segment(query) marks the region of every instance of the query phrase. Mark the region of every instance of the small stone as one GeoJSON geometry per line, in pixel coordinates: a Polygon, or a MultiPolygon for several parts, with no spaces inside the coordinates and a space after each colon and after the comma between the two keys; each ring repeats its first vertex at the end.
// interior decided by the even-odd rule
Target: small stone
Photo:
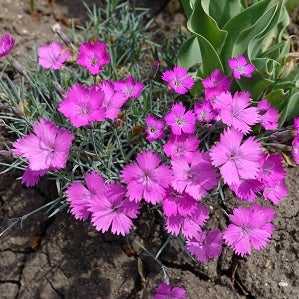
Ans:
{"type": "Polygon", "coordinates": [[[281,287],[288,287],[288,283],[284,281],[280,281],[278,285],[281,287]]]}

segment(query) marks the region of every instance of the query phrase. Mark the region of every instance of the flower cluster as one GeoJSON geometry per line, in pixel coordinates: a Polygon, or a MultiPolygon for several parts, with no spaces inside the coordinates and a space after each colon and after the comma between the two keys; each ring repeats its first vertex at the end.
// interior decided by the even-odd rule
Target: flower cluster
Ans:
{"type": "MultiPolygon", "coordinates": [[[[96,125],[113,152],[112,136],[116,135],[117,147],[124,145],[118,139],[124,137],[115,130],[110,135],[109,131],[124,114],[135,116],[134,102],[138,103],[146,84],[137,81],[132,74],[120,80],[97,79],[112,60],[105,41],[82,42],[78,47],[78,55],[75,61],[92,79],[88,85],[84,80],[75,82],[60,92],[61,99],[54,108],[60,119],[59,125],[52,120],[41,117],[32,125],[33,132],[17,139],[12,146],[12,153],[26,161],[27,167],[21,180],[27,187],[36,185],[41,177],[50,171],[55,173],[67,167],[67,162],[78,164],[72,168],[71,177],[75,174],[78,179],[67,181],[63,189],[72,214],[79,220],[90,220],[96,230],[104,233],[109,230],[115,235],[126,235],[130,233],[143,203],[154,206],[161,212],[167,233],[184,239],[188,252],[204,263],[220,255],[223,245],[230,246],[236,254],[243,256],[252,252],[252,248],[259,250],[265,247],[270,240],[274,229],[272,222],[275,214],[274,209],[254,203],[260,195],[277,206],[288,193],[285,181],[286,174],[281,154],[267,151],[262,139],[254,132],[261,132],[271,135],[278,127],[279,113],[266,98],[256,102],[247,91],[233,89],[234,81],[243,77],[250,79],[256,69],[243,55],[227,60],[232,73],[228,75],[217,69],[201,80],[202,92],[186,100],[188,92],[196,85],[195,80],[182,65],[165,70],[161,78],[173,92],[167,93],[172,99],[155,110],[155,103],[147,106],[143,121],[144,131],[140,124],[124,124],[131,127],[141,127],[145,135],[137,152],[133,154],[131,140],[125,142],[127,148],[119,148],[122,156],[116,179],[109,179],[109,167],[106,174],[96,169],[102,158],[98,153],[93,138],[82,141],[82,136],[96,125]],[[207,229],[206,225],[210,217],[209,198],[222,195],[223,186],[229,187],[241,204],[231,211],[226,210],[230,223],[222,232],[218,227],[207,229]],[[83,142],[94,157],[87,171],[83,171],[85,161],[81,160],[76,145],[83,142]]],[[[38,63],[43,69],[63,70],[68,60],[73,54],[71,49],[58,42],[53,42],[38,49],[38,63]]],[[[157,288],[153,298],[186,298],[186,291],[178,287],[172,288],[169,283],[162,283],[157,288]]],[[[5,34],[0,40],[0,57],[9,54],[15,41],[5,34]]],[[[299,164],[299,118],[294,121],[296,136],[292,144],[294,160],[299,164]]],[[[53,86],[60,87],[55,81],[53,86]]]]}

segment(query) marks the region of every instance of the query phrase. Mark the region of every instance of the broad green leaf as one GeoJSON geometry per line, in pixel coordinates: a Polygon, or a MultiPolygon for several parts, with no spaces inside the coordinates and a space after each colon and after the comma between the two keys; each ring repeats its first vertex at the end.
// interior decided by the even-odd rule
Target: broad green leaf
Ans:
{"type": "Polygon", "coordinates": [[[283,89],[278,89],[274,91],[273,91],[268,94],[267,94],[263,97],[266,98],[273,106],[274,107],[280,111],[285,107],[287,103],[287,99],[289,95],[289,91],[288,90],[286,91],[283,89]]]}
{"type": "Polygon", "coordinates": [[[201,77],[205,77],[209,75],[213,70],[218,69],[223,71],[223,67],[220,60],[218,55],[213,47],[209,42],[209,41],[202,36],[198,35],[195,35],[189,39],[185,42],[183,44],[180,49],[178,57],[178,63],[187,69],[188,69],[196,64],[201,63],[201,66],[198,71],[197,75],[201,77]]]}
{"type": "Polygon", "coordinates": [[[192,9],[190,5],[190,0],[181,0],[182,5],[187,18],[188,20],[189,18],[192,13],[192,9]]]}
{"type": "Polygon", "coordinates": [[[282,125],[287,121],[288,121],[298,116],[299,116],[299,92],[295,92],[290,98],[286,107],[283,111],[280,118],[280,125],[282,125]]]}
{"type": "Polygon", "coordinates": [[[251,95],[254,100],[258,100],[261,98],[265,91],[267,87],[271,86],[274,82],[271,80],[267,79],[263,76],[257,72],[255,72],[251,78],[242,78],[239,80],[237,82],[241,89],[241,90],[245,90],[250,92],[251,95]]]}
{"type": "Polygon", "coordinates": [[[277,61],[269,58],[254,58],[256,59],[252,59],[251,61],[254,65],[259,73],[265,76],[266,77],[271,77],[275,75],[275,72],[276,68],[279,64],[277,61]]]}
{"type": "Polygon", "coordinates": [[[206,1],[208,0],[201,0],[202,6],[206,13],[210,15],[217,23],[220,29],[221,28],[229,21],[229,20],[237,15],[243,11],[244,9],[241,4],[239,0],[232,0],[226,1],[212,0],[206,1]]]}
{"type": "Polygon", "coordinates": [[[200,1],[196,1],[194,6],[193,11],[187,22],[187,26],[190,31],[194,33],[202,36],[209,41],[217,52],[219,53],[224,42],[227,34],[227,32],[220,30],[215,20],[206,13],[203,8],[200,1]]]}
{"type": "Polygon", "coordinates": [[[247,40],[251,37],[248,47],[248,55],[250,59],[261,56],[263,51],[269,47],[274,42],[278,42],[277,38],[279,34],[279,30],[281,30],[281,26],[277,26],[282,18],[281,15],[284,11],[284,8],[281,3],[276,3],[267,11],[259,21],[257,21],[254,27],[250,32],[250,34],[247,32],[244,33],[246,38],[244,39],[247,40]],[[269,22],[266,21],[269,20],[269,22]]]}
{"type": "MultiPolygon", "coordinates": [[[[245,10],[233,18],[224,25],[223,30],[228,32],[225,42],[222,48],[220,56],[222,61],[227,61],[232,55],[232,51],[236,40],[240,34],[240,32],[250,27],[257,22],[260,17],[262,16],[268,5],[270,2],[267,0],[266,1],[262,1],[255,4],[249,7],[245,10]]],[[[225,69],[228,71],[228,68],[225,69]]],[[[272,2],[271,3],[274,1],[269,1],[272,2]]]]}
{"type": "MultiPolygon", "coordinates": [[[[278,21],[279,17],[279,13],[276,13],[278,9],[278,3],[277,3],[264,13],[262,17],[257,20],[257,22],[248,28],[242,31],[236,40],[233,46],[232,52],[232,56],[235,57],[246,52],[248,49],[253,50],[254,46],[259,47],[262,45],[258,44],[258,37],[264,36],[271,31],[278,21]],[[257,39],[255,42],[255,37],[257,39]],[[250,44],[253,43],[253,46],[250,44]]],[[[250,59],[255,58],[252,54],[253,51],[247,53],[250,59]]]]}

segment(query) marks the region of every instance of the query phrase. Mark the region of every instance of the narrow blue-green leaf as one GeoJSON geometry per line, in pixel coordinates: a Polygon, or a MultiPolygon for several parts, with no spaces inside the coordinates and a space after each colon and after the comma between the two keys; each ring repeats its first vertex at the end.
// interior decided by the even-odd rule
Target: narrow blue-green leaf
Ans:
{"type": "Polygon", "coordinates": [[[203,8],[200,1],[196,1],[194,6],[193,11],[187,22],[187,26],[190,31],[203,37],[209,41],[217,52],[219,53],[224,42],[226,37],[227,33],[226,31],[220,30],[215,20],[206,13],[203,8]]]}
{"type": "Polygon", "coordinates": [[[217,23],[219,27],[220,28],[221,28],[232,18],[243,11],[244,9],[241,4],[239,0],[222,1],[216,0],[201,0],[202,6],[206,13],[208,13],[217,23]]]}
{"type": "Polygon", "coordinates": [[[213,47],[209,42],[209,41],[202,36],[198,35],[194,35],[181,46],[178,57],[178,63],[188,69],[198,63],[202,63],[198,71],[198,75],[201,77],[205,77],[209,75],[213,70],[218,69],[223,71],[223,67],[216,51],[213,47]]]}
{"type": "Polygon", "coordinates": [[[299,116],[299,92],[295,92],[290,98],[286,107],[284,111],[282,112],[280,120],[280,125],[282,125],[287,121],[291,120],[296,117],[299,116]]]}

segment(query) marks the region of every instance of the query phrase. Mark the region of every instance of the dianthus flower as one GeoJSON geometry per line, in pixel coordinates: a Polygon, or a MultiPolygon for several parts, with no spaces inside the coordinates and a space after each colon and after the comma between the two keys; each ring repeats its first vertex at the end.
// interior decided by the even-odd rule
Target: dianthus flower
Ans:
{"type": "Polygon", "coordinates": [[[78,127],[85,126],[93,122],[99,121],[103,121],[105,118],[105,110],[102,106],[104,99],[104,94],[101,89],[94,86],[87,88],[80,84],[74,84],[68,91],[66,96],[60,104],[59,102],[58,109],[65,117],[69,118],[71,122],[74,127],[78,127]]]}
{"type": "Polygon", "coordinates": [[[169,186],[172,174],[172,173],[168,166],[164,165],[159,165],[161,160],[157,154],[151,151],[139,153],[136,158],[137,162],[133,162],[126,166],[124,168],[121,172],[121,183],[128,183],[127,190],[127,194],[130,199],[139,202],[143,197],[146,202],[154,204],[161,202],[164,198],[166,193],[165,189],[169,186]]]}
{"type": "Polygon", "coordinates": [[[194,79],[189,75],[188,76],[187,70],[180,66],[175,66],[173,70],[168,70],[162,73],[162,80],[166,81],[167,82],[169,87],[173,89],[176,93],[180,94],[184,94],[186,93],[193,87],[194,83],[194,79]]]}
{"type": "Polygon", "coordinates": [[[175,216],[170,216],[166,217],[166,224],[165,228],[167,232],[171,234],[176,236],[181,233],[184,237],[189,238],[196,236],[197,232],[201,230],[201,228],[206,222],[209,218],[209,212],[205,206],[197,202],[194,207],[191,214],[184,216],[178,214],[175,216]]]}
{"type": "Polygon", "coordinates": [[[57,170],[65,167],[74,135],[64,128],[59,128],[51,120],[41,119],[33,125],[33,129],[34,133],[25,136],[14,142],[12,152],[27,159],[29,163],[29,167],[32,171],[47,170],[57,170]]]}
{"type": "Polygon", "coordinates": [[[286,176],[286,172],[283,166],[283,159],[281,155],[282,154],[269,154],[263,153],[260,160],[261,168],[261,179],[264,184],[270,185],[274,185],[278,182],[284,180],[286,176]]]}
{"type": "Polygon", "coordinates": [[[44,45],[39,47],[38,50],[38,64],[47,69],[51,69],[58,70],[62,68],[63,64],[71,55],[71,54],[70,50],[64,49],[63,45],[61,43],[57,42],[53,42],[48,45],[44,45]]]}
{"type": "Polygon", "coordinates": [[[251,202],[255,201],[257,194],[255,194],[263,189],[263,184],[257,179],[242,179],[237,183],[236,183],[229,185],[230,189],[234,191],[238,199],[248,201],[246,202],[251,202]]]}
{"type": "Polygon", "coordinates": [[[146,139],[150,142],[152,142],[158,139],[162,139],[164,136],[164,121],[157,118],[150,114],[145,118],[146,125],[146,129],[145,130],[147,134],[146,139]]]}
{"type": "Polygon", "coordinates": [[[128,234],[133,226],[132,219],[137,218],[139,211],[139,204],[133,201],[131,201],[125,196],[126,190],[120,183],[111,183],[103,188],[102,192],[98,192],[96,195],[91,198],[88,211],[92,212],[91,213],[91,221],[95,227],[99,231],[106,232],[111,226],[111,233],[119,235],[124,235],[128,234]]]}
{"type": "Polygon", "coordinates": [[[179,158],[173,158],[171,162],[173,173],[172,183],[171,184],[173,188],[179,192],[183,192],[184,191],[194,198],[198,200],[202,199],[207,193],[207,191],[217,186],[218,182],[216,172],[211,163],[209,155],[205,152],[196,151],[189,160],[183,157],[179,158]]]}
{"type": "Polygon", "coordinates": [[[257,250],[264,248],[270,240],[272,234],[274,229],[273,225],[271,223],[274,217],[275,213],[273,209],[261,206],[256,205],[251,207],[239,207],[234,209],[232,214],[229,217],[231,223],[225,231],[223,236],[225,241],[227,245],[231,246],[236,254],[243,256],[247,254],[251,254],[251,246],[257,250]]]}
{"type": "Polygon", "coordinates": [[[141,82],[135,82],[135,80],[133,76],[129,76],[125,81],[118,81],[114,82],[114,86],[115,90],[121,92],[129,98],[138,98],[140,95],[144,87],[144,84],[141,82]]]}
{"type": "Polygon", "coordinates": [[[89,43],[87,42],[82,43],[79,48],[79,55],[77,59],[77,63],[86,68],[92,75],[96,75],[102,72],[102,67],[110,62],[110,57],[107,51],[106,47],[106,43],[103,41],[97,41],[89,43]]]}
{"type": "Polygon", "coordinates": [[[76,219],[86,220],[90,213],[88,210],[90,206],[90,202],[93,196],[97,194],[102,192],[105,185],[105,182],[102,176],[100,176],[97,172],[93,171],[93,172],[84,174],[86,175],[84,176],[87,188],[80,182],[72,182],[67,188],[66,192],[67,201],[70,202],[71,213],[73,214],[76,219]]]}
{"type": "Polygon", "coordinates": [[[1,36],[0,37],[0,58],[5,56],[9,54],[13,47],[15,43],[15,39],[13,39],[9,34],[5,34],[1,36]]]}
{"type": "Polygon", "coordinates": [[[199,104],[195,104],[194,109],[195,114],[198,121],[203,122],[209,123],[211,121],[216,118],[217,113],[209,101],[206,101],[206,102],[199,104]]]}
{"type": "Polygon", "coordinates": [[[110,81],[106,80],[101,83],[98,88],[102,91],[104,95],[104,99],[101,107],[105,109],[105,118],[113,120],[117,118],[117,117],[121,111],[121,108],[124,103],[128,100],[128,97],[123,93],[114,89],[114,83],[110,81]]]}
{"type": "Polygon", "coordinates": [[[272,107],[269,101],[265,99],[264,99],[259,102],[257,106],[258,112],[260,116],[259,118],[259,122],[264,129],[267,130],[275,130],[278,128],[278,124],[279,114],[278,110],[272,107]]]}
{"type": "Polygon", "coordinates": [[[186,297],[186,290],[182,288],[178,287],[173,287],[169,284],[165,283],[162,283],[158,285],[159,286],[155,289],[157,293],[157,294],[154,295],[152,299],[185,299],[186,297]]]}
{"type": "Polygon", "coordinates": [[[216,69],[210,75],[210,76],[203,79],[202,82],[205,92],[205,99],[208,101],[212,101],[213,103],[214,98],[222,92],[228,91],[229,90],[231,85],[231,81],[229,77],[225,76],[220,70],[216,69]]]}
{"type": "Polygon", "coordinates": [[[194,255],[199,261],[204,263],[208,262],[209,259],[217,257],[220,255],[222,248],[222,236],[223,236],[222,232],[216,229],[214,229],[207,234],[206,232],[202,231],[198,231],[196,235],[186,241],[186,246],[190,253],[194,255]]]}
{"type": "Polygon", "coordinates": [[[163,149],[165,153],[168,157],[175,158],[184,157],[188,159],[192,156],[195,151],[197,151],[199,143],[200,143],[199,139],[194,135],[184,134],[178,135],[171,134],[168,141],[164,146],[163,149]]]}
{"type": "Polygon", "coordinates": [[[177,103],[172,106],[171,110],[165,117],[166,124],[170,126],[173,134],[177,135],[181,135],[183,132],[189,134],[190,134],[194,133],[195,129],[195,125],[196,119],[195,114],[191,111],[186,111],[186,109],[183,104],[179,103],[177,103]]]}
{"type": "Polygon", "coordinates": [[[163,207],[163,211],[166,216],[174,216],[179,215],[184,216],[191,215],[195,209],[197,202],[195,199],[185,192],[180,193],[173,189],[174,188],[169,187],[166,191],[166,193],[165,198],[164,198],[162,203],[163,207]]]}
{"type": "Polygon", "coordinates": [[[241,179],[255,179],[259,177],[260,168],[261,146],[253,137],[247,138],[242,144],[243,134],[235,129],[228,129],[222,133],[220,137],[220,141],[215,144],[210,150],[210,154],[213,165],[220,168],[220,172],[225,182],[229,185],[239,183],[241,179]]]}
{"type": "Polygon", "coordinates": [[[283,180],[279,181],[278,181],[274,184],[267,184],[267,181],[264,186],[263,195],[266,200],[270,200],[273,204],[278,205],[281,201],[281,200],[287,196],[288,196],[288,189],[283,180]]]}
{"type": "Polygon", "coordinates": [[[35,185],[39,182],[41,177],[47,172],[47,168],[46,170],[32,171],[28,166],[25,170],[22,176],[22,178],[21,183],[26,185],[26,187],[31,187],[35,185]]]}
{"type": "Polygon", "coordinates": [[[245,134],[252,130],[250,126],[256,124],[259,120],[259,116],[258,111],[256,107],[248,107],[251,103],[250,94],[247,92],[237,92],[233,95],[229,92],[224,92],[216,97],[216,100],[213,106],[214,108],[219,109],[219,116],[223,123],[224,123],[230,127],[234,128],[245,134]]]}
{"type": "Polygon", "coordinates": [[[255,68],[253,64],[248,63],[247,59],[242,55],[241,55],[236,58],[231,58],[228,60],[228,64],[231,69],[232,69],[234,78],[239,79],[241,78],[241,76],[249,78],[253,77],[252,76],[253,71],[254,73],[255,68]]]}
{"type": "Polygon", "coordinates": [[[295,117],[293,120],[294,128],[296,132],[297,135],[299,135],[299,117],[295,117]]]}
{"type": "Polygon", "coordinates": [[[294,160],[296,164],[299,164],[299,136],[298,136],[294,138],[292,142],[292,155],[294,160]]]}

